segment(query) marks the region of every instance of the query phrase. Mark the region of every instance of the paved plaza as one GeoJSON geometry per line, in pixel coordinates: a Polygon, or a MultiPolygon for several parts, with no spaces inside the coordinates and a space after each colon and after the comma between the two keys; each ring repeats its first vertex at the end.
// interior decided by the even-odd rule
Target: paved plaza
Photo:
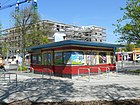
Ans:
{"type": "Polygon", "coordinates": [[[104,73],[99,76],[97,75],[91,75],[90,78],[87,76],[76,76],[72,79],[58,77],[54,77],[44,76],[44,78],[43,79],[41,74],[26,73],[14,71],[12,71],[17,73],[17,81],[17,85],[16,87],[15,77],[16,76],[11,74],[11,81],[9,82],[8,78],[4,80],[1,77],[0,84],[0,101],[8,103],[21,100],[24,101],[45,102],[49,102],[70,101],[82,101],[103,100],[113,100],[132,99],[140,99],[140,75],[134,75],[119,73],[112,73],[112,72],[108,74],[104,73]]]}

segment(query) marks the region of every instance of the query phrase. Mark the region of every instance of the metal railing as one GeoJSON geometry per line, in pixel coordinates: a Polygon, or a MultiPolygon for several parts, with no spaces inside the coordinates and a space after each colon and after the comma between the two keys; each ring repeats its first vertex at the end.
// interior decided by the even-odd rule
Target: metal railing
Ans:
{"type": "Polygon", "coordinates": [[[100,68],[101,72],[103,71],[101,69],[105,69],[105,71],[107,75],[106,75],[109,80],[109,78],[110,74],[109,76],[110,70],[111,69],[107,66],[102,66],[98,67],[100,68]]]}
{"type": "Polygon", "coordinates": [[[96,74],[98,75],[98,80],[100,77],[101,73],[101,69],[98,67],[90,67],[90,74],[96,74]],[[96,72],[92,73],[91,73],[91,69],[97,69],[97,73],[96,72]]]}
{"type": "MultiPolygon", "coordinates": [[[[17,73],[13,73],[2,71],[4,72],[0,72],[1,76],[0,74],[0,78],[4,79],[5,81],[7,77],[10,84],[12,80],[11,75],[15,75],[15,79],[16,85],[17,87],[17,73]]],[[[2,79],[2,81],[3,81],[3,80],[2,79]]]]}
{"type": "Polygon", "coordinates": [[[79,72],[82,70],[87,71],[88,71],[88,79],[90,82],[91,78],[91,74],[97,74],[98,75],[98,79],[100,79],[100,76],[102,72],[102,70],[103,68],[106,73],[107,78],[108,78],[109,80],[110,76],[111,67],[113,70],[114,68],[117,75],[118,71],[118,67],[116,66],[100,66],[98,67],[94,66],[96,67],[83,68],[79,68],[78,71],[78,78],[79,80],[80,74],[82,75],[83,74],[79,72]],[[96,69],[98,71],[96,72],[92,72],[92,69],[96,69]]]}
{"type": "Polygon", "coordinates": [[[84,70],[88,71],[88,78],[90,82],[90,69],[88,68],[79,68],[78,71],[78,80],[80,76],[80,70],[84,70]]]}
{"type": "Polygon", "coordinates": [[[51,79],[51,76],[55,75],[54,74],[53,70],[52,70],[49,68],[43,68],[42,71],[42,78],[44,78],[45,73],[47,73],[50,77],[51,79]],[[46,71],[47,72],[45,72],[45,71],[46,71]]]}

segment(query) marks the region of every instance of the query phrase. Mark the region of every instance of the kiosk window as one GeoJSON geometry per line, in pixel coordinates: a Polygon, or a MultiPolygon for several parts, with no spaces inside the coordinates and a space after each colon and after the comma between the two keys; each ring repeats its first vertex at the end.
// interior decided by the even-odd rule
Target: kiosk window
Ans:
{"type": "Polygon", "coordinates": [[[110,55],[112,65],[114,62],[114,54],[112,53],[110,55]]]}
{"type": "Polygon", "coordinates": [[[42,58],[41,54],[36,54],[32,55],[32,59],[31,57],[32,61],[32,64],[42,64],[42,58]]]}
{"type": "Polygon", "coordinates": [[[99,63],[107,63],[107,61],[106,52],[100,52],[99,55],[99,63]]]}
{"type": "Polygon", "coordinates": [[[54,59],[55,64],[63,64],[62,56],[62,52],[55,52],[54,59]]]}
{"type": "Polygon", "coordinates": [[[71,64],[71,52],[64,52],[63,55],[64,60],[64,64],[71,64]]]}
{"type": "Polygon", "coordinates": [[[47,55],[48,64],[51,64],[51,54],[49,52],[47,55]]]}
{"type": "Polygon", "coordinates": [[[37,64],[37,55],[32,55],[32,57],[31,61],[33,61],[30,63],[34,64],[37,64]]]}
{"type": "Polygon", "coordinates": [[[42,58],[41,54],[38,54],[38,64],[42,64],[42,58]]]}
{"type": "Polygon", "coordinates": [[[43,59],[44,63],[42,64],[47,65],[47,53],[44,53],[43,55],[43,59]]]}

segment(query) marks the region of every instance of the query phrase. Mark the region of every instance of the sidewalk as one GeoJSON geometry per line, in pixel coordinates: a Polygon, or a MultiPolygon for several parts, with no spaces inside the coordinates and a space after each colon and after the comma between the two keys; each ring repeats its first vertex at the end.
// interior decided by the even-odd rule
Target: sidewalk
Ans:
{"type": "Polygon", "coordinates": [[[71,101],[82,101],[103,100],[111,100],[132,99],[140,99],[140,77],[139,75],[135,75],[121,74],[110,73],[109,79],[106,74],[101,75],[99,79],[98,76],[91,76],[90,83],[88,77],[84,76],[76,77],[72,79],[57,77],[51,77],[50,79],[48,75],[44,78],[42,78],[42,76],[38,74],[25,73],[17,72],[18,76],[18,86],[15,86],[15,84],[11,82],[12,83],[8,83],[5,85],[0,85],[0,101],[3,101],[8,103],[10,102],[22,100],[23,101],[45,102],[50,102],[71,101]]]}

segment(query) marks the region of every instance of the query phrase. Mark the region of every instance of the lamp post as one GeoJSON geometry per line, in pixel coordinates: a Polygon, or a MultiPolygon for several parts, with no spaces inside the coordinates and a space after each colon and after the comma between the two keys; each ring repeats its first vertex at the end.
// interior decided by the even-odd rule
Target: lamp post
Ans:
{"type": "Polygon", "coordinates": [[[136,43],[136,39],[137,40],[135,36],[134,37],[134,67],[136,64],[136,45],[135,47],[136,43]]]}
{"type": "Polygon", "coordinates": [[[123,57],[124,50],[121,50],[121,59],[122,57],[121,62],[122,60],[121,64],[122,62],[122,67],[121,67],[123,70],[124,66],[123,57]]]}
{"type": "Polygon", "coordinates": [[[135,43],[134,46],[134,67],[136,64],[136,52],[135,43]]]}

